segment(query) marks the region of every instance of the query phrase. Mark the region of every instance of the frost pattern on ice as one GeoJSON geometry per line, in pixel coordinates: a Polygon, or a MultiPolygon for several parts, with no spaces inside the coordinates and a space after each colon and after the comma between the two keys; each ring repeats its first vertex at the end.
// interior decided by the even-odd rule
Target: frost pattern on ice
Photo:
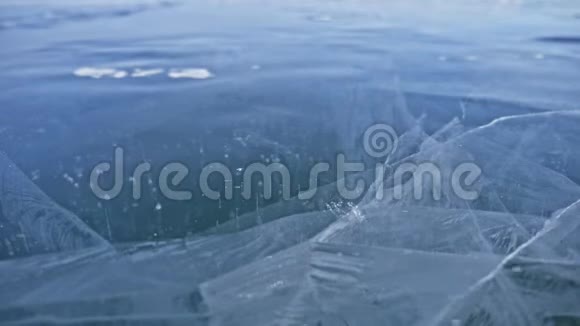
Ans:
{"type": "Polygon", "coordinates": [[[0,151],[0,201],[2,212],[2,216],[12,223],[21,227],[23,232],[39,244],[43,250],[54,251],[71,250],[97,246],[108,246],[107,242],[90,228],[76,216],[56,204],[47,196],[0,151]]]}
{"type": "MultiPolygon", "coordinates": [[[[385,198],[378,201],[374,196],[380,184],[375,184],[361,202],[317,212],[314,205],[294,199],[264,208],[259,215],[247,214],[200,237],[157,244],[149,243],[117,248],[117,252],[69,254],[65,274],[56,274],[64,257],[56,256],[0,263],[1,287],[0,302],[8,302],[0,312],[9,321],[60,319],[90,324],[96,317],[112,322],[131,319],[138,321],[161,321],[170,324],[213,325],[218,326],[273,325],[554,325],[578,322],[580,314],[580,174],[574,169],[580,161],[579,136],[580,114],[572,112],[545,113],[501,118],[487,125],[471,129],[463,126],[461,119],[454,119],[434,133],[424,132],[421,119],[412,120],[404,112],[395,110],[388,121],[398,120],[402,130],[400,147],[386,159],[392,167],[408,162],[434,161],[446,175],[456,164],[467,160],[477,162],[484,172],[478,187],[481,196],[475,201],[464,201],[444,186],[442,200],[437,201],[427,196],[416,200],[412,190],[413,179],[406,180],[402,200],[393,196],[393,177],[387,174],[383,183],[385,198]],[[22,285],[29,281],[39,266],[51,272],[31,289],[22,285]],[[54,288],[91,279],[82,289],[68,289],[54,296],[54,288]],[[26,306],[28,314],[15,314],[26,306]],[[19,289],[16,298],[7,296],[19,289]]],[[[335,198],[332,185],[323,186],[314,200],[329,203],[335,198]]],[[[369,117],[360,116],[350,123],[355,130],[367,125],[369,117]]],[[[357,152],[356,146],[345,146],[352,154],[357,152]]],[[[358,177],[368,178],[368,173],[361,173],[358,177]]]]}
{"type": "Polygon", "coordinates": [[[474,203],[465,202],[448,192],[445,201],[416,200],[410,191],[401,202],[391,198],[376,202],[370,194],[358,207],[320,233],[310,244],[292,248],[269,261],[258,261],[235,272],[205,283],[201,288],[206,301],[216,314],[214,325],[378,325],[548,325],[577,322],[580,314],[580,221],[577,201],[580,196],[575,172],[569,164],[578,160],[576,126],[580,121],[578,113],[551,113],[500,119],[491,124],[457,136],[426,139],[420,151],[404,159],[408,161],[432,159],[445,168],[470,157],[486,167],[481,198],[474,203]],[[349,218],[348,214],[362,214],[365,219],[349,218]],[[260,314],[248,315],[243,311],[260,311],[260,314]]]}

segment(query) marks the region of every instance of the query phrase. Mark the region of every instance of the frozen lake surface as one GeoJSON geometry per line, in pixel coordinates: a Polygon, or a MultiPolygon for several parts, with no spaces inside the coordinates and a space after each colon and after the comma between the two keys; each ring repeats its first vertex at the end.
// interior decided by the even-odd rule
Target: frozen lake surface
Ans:
{"type": "MultiPolygon", "coordinates": [[[[507,0],[427,1],[274,1],[50,0],[6,0],[0,4],[0,190],[0,325],[329,325],[580,325],[580,5],[574,1],[507,0]],[[291,199],[254,193],[252,199],[212,200],[201,195],[196,177],[187,178],[182,185],[195,193],[191,201],[165,199],[154,181],[167,162],[184,162],[194,177],[209,163],[219,162],[235,171],[253,162],[285,164],[292,174],[291,199]],[[468,201],[444,185],[441,198],[415,196],[413,177],[397,189],[396,169],[429,162],[446,178],[463,162],[474,162],[483,172],[474,187],[479,196],[468,201]],[[342,181],[331,175],[320,180],[317,195],[304,201],[296,195],[309,180],[309,168],[317,162],[335,160],[337,154],[366,163],[367,170],[352,177],[368,181],[376,162],[386,162],[390,170],[356,199],[342,200],[335,189],[342,181]],[[93,194],[88,178],[99,162],[112,161],[115,148],[124,148],[126,168],[148,161],[154,169],[145,178],[143,198],[132,198],[130,172],[123,177],[127,185],[113,200],[102,200],[93,194]],[[388,157],[368,157],[361,147],[366,128],[376,123],[389,124],[398,136],[398,145],[388,157]]],[[[428,193],[433,182],[420,184],[428,193]]]]}

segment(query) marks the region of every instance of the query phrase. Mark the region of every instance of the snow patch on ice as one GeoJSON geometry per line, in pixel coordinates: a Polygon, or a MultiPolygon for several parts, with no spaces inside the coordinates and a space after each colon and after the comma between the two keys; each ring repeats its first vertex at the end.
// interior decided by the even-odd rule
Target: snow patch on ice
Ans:
{"type": "Polygon", "coordinates": [[[72,73],[76,76],[81,77],[88,77],[92,78],[99,79],[103,77],[112,77],[119,72],[115,69],[111,68],[104,68],[86,67],[82,67],[77,69],[72,73]]]}
{"type": "Polygon", "coordinates": [[[124,78],[129,74],[125,71],[119,70],[121,71],[117,71],[113,74],[113,78],[119,79],[124,78]]]}
{"type": "MultiPolygon", "coordinates": [[[[104,77],[110,78],[121,79],[126,77],[141,78],[149,77],[161,74],[166,70],[160,68],[146,69],[136,68],[130,73],[124,70],[120,70],[113,68],[83,67],[81,67],[74,70],[73,74],[78,77],[86,77],[96,79],[100,79],[104,77]]],[[[208,70],[204,68],[188,68],[186,69],[171,69],[167,75],[169,78],[176,79],[186,78],[199,80],[212,78],[214,75],[208,70]]]]}
{"type": "Polygon", "coordinates": [[[152,76],[160,74],[164,72],[164,70],[162,69],[143,69],[137,68],[132,72],[131,77],[135,78],[139,78],[152,76]]]}
{"type": "Polygon", "coordinates": [[[190,69],[172,70],[167,74],[171,78],[177,79],[181,78],[200,79],[207,79],[213,77],[213,74],[208,70],[204,68],[194,68],[190,69]]]}

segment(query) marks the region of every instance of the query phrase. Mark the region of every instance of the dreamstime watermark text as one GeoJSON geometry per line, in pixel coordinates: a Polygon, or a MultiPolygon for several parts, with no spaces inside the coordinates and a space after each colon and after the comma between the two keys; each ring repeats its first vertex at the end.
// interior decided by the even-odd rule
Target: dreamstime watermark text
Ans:
{"type": "MultiPolygon", "coordinates": [[[[336,191],[344,200],[355,200],[372,187],[376,199],[383,199],[385,180],[391,180],[389,189],[394,200],[401,200],[411,191],[414,199],[421,200],[426,193],[430,194],[434,200],[441,200],[445,188],[450,189],[460,199],[471,201],[478,198],[476,183],[482,174],[482,170],[473,162],[463,162],[452,168],[442,169],[434,162],[405,162],[391,166],[384,163],[376,163],[370,168],[367,163],[359,161],[348,161],[344,154],[338,154],[333,162],[319,162],[309,168],[308,188],[296,195],[301,200],[308,200],[315,197],[319,189],[319,183],[323,174],[335,173],[336,191]],[[361,177],[349,183],[349,176],[363,173],[371,170],[373,174],[372,181],[361,177]]],[[[291,172],[286,165],[279,162],[264,163],[254,162],[241,169],[232,170],[222,162],[212,162],[202,167],[201,171],[196,178],[197,184],[203,196],[213,200],[232,200],[235,189],[240,189],[240,194],[243,199],[250,200],[257,192],[267,200],[272,198],[275,182],[282,199],[291,199],[291,172]],[[219,176],[223,182],[222,187],[212,187],[210,181],[211,176],[219,176]],[[234,176],[241,172],[241,185],[236,187],[234,176]],[[252,182],[255,177],[259,178],[259,183],[252,182]]],[[[129,175],[125,169],[125,150],[118,146],[114,151],[113,162],[101,162],[92,169],[90,176],[90,188],[97,197],[104,200],[111,200],[121,195],[127,175],[131,181],[133,199],[138,200],[142,197],[145,176],[153,170],[149,162],[141,162],[129,175]],[[101,178],[108,173],[113,173],[113,185],[105,190],[101,183],[101,178]]],[[[366,129],[363,135],[362,144],[365,153],[371,158],[384,161],[398,149],[399,140],[394,128],[386,124],[375,124],[366,129]]],[[[193,199],[193,190],[180,189],[185,180],[192,177],[190,170],[186,164],[179,162],[171,162],[162,167],[157,179],[157,185],[162,195],[170,200],[185,201],[193,199]]],[[[153,183],[152,179],[147,179],[148,183],[153,183]]]]}

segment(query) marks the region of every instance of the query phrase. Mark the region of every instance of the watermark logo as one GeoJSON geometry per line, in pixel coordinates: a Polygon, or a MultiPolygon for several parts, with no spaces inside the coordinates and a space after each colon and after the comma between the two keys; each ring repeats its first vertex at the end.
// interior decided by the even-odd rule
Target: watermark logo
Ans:
{"type": "Polygon", "coordinates": [[[375,124],[365,130],[363,137],[363,146],[366,154],[374,158],[387,158],[390,154],[395,152],[398,146],[398,137],[396,132],[391,126],[384,124],[375,124]]]}
{"type": "MultiPolygon", "coordinates": [[[[319,189],[319,183],[323,174],[335,173],[336,191],[343,200],[356,200],[371,189],[376,199],[385,199],[385,180],[390,180],[389,188],[389,198],[400,201],[410,195],[416,200],[421,200],[428,193],[433,200],[441,200],[445,189],[451,189],[454,195],[461,199],[471,201],[476,200],[479,195],[475,188],[477,182],[482,174],[482,170],[473,162],[463,162],[452,168],[441,169],[435,162],[405,162],[392,165],[386,164],[392,154],[396,153],[399,145],[399,138],[394,128],[386,124],[374,124],[365,130],[361,144],[366,154],[373,159],[382,161],[371,167],[366,163],[359,161],[348,161],[345,154],[338,154],[333,162],[319,162],[309,168],[308,189],[298,192],[297,197],[301,200],[309,200],[315,197],[319,189]],[[371,179],[356,176],[370,172],[374,175],[371,179]]],[[[290,199],[292,186],[291,169],[279,162],[271,162],[267,164],[259,162],[251,163],[244,168],[232,170],[222,162],[212,162],[202,167],[201,171],[195,180],[202,195],[212,200],[233,200],[235,189],[240,189],[240,194],[243,199],[249,200],[258,193],[267,201],[273,197],[274,177],[282,199],[290,199]],[[209,181],[212,176],[220,178],[223,182],[223,187],[213,188],[209,181]],[[241,185],[235,185],[234,175],[241,175],[241,185]],[[254,183],[255,178],[261,181],[254,183]]],[[[90,188],[97,197],[104,200],[110,200],[119,196],[124,188],[126,177],[124,148],[116,147],[112,162],[101,162],[94,167],[90,175],[90,188]],[[113,185],[105,189],[101,184],[101,179],[105,173],[113,173],[113,185]]],[[[179,162],[171,162],[162,167],[157,179],[157,186],[164,197],[171,200],[184,201],[193,199],[193,190],[178,190],[185,180],[192,177],[190,170],[186,164],[179,162]]],[[[142,196],[144,176],[153,170],[149,162],[141,162],[130,174],[133,198],[138,201],[142,196]]],[[[149,177],[148,184],[155,182],[149,177]]]]}

